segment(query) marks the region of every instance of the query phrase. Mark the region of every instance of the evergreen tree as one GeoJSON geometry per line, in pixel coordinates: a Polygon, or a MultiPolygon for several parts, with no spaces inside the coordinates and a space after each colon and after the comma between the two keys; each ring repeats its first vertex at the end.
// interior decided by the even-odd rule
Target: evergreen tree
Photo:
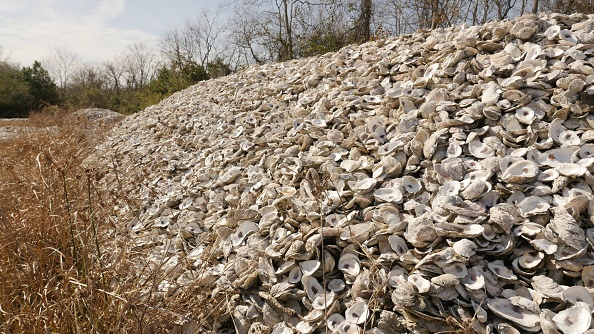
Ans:
{"type": "Polygon", "coordinates": [[[16,68],[7,63],[0,62],[0,117],[25,117],[29,111],[28,106],[32,99],[30,94],[28,85],[24,80],[21,72],[16,68]]]}
{"type": "Polygon", "coordinates": [[[52,104],[56,104],[59,100],[57,86],[51,78],[47,70],[44,69],[39,61],[35,61],[32,67],[24,67],[21,71],[24,82],[29,86],[29,92],[32,98],[30,105],[30,109],[38,109],[43,103],[52,104]]]}

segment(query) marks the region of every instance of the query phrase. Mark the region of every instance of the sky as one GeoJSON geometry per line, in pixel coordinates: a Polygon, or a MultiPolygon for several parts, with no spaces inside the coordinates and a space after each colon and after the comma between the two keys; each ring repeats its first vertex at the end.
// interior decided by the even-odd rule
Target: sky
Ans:
{"type": "Polygon", "coordinates": [[[2,50],[2,58],[9,56],[10,61],[25,66],[31,66],[34,60],[42,60],[48,57],[53,49],[62,48],[77,54],[86,62],[97,62],[109,60],[126,49],[128,45],[141,42],[156,46],[160,37],[171,28],[182,25],[186,20],[196,18],[205,7],[212,15],[217,13],[223,0],[11,0],[0,0],[0,46],[2,50]]]}

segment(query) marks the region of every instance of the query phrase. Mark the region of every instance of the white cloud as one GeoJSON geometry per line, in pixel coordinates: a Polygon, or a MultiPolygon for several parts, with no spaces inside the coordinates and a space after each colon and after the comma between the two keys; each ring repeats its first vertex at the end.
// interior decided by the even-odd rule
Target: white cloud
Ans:
{"type": "Polygon", "coordinates": [[[195,16],[203,7],[210,7],[213,11],[217,4],[227,0],[77,0],[0,0],[0,46],[4,52],[10,54],[12,60],[28,67],[33,61],[45,59],[54,47],[60,46],[79,54],[84,61],[100,61],[109,60],[115,55],[124,51],[128,45],[138,42],[154,45],[163,32],[195,16]]]}
{"type": "Polygon", "coordinates": [[[81,55],[85,61],[98,61],[107,60],[124,50],[127,45],[140,41],[151,43],[156,40],[157,36],[132,28],[117,28],[110,25],[110,20],[126,13],[126,0],[109,0],[73,2],[66,0],[36,0],[14,1],[0,0],[0,6],[3,10],[0,14],[0,44],[4,50],[10,53],[13,61],[26,65],[46,57],[55,46],[62,46],[81,55]]]}
{"type": "Polygon", "coordinates": [[[5,13],[18,11],[25,10],[28,8],[31,8],[34,3],[34,1],[28,0],[17,1],[11,0],[0,0],[0,8],[2,8],[2,12],[5,13]]]}
{"type": "Polygon", "coordinates": [[[93,14],[93,18],[98,20],[103,23],[107,20],[112,19],[116,17],[124,12],[126,7],[126,0],[102,0],[95,10],[93,14]]]}

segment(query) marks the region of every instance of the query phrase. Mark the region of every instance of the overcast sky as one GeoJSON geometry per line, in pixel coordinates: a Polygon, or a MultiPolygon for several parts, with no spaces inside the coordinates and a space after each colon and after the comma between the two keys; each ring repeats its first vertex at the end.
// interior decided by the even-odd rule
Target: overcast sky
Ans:
{"type": "Polygon", "coordinates": [[[98,61],[109,60],[115,55],[125,50],[128,45],[137,42],[144,42],[150,45],[155,45],[157,41],[168,29],[183,24],[186,20],[197,17],[204,7],[214,14],[219,10],[218,5],[223,0],[0,0],[0,45],[5,55],[9,54],[11,62],[16,62],[24,66],[30,66],[34,60],[41,60],[47,57],[53,48],[62,47],[80,55],[83,61],[98,61]]]}

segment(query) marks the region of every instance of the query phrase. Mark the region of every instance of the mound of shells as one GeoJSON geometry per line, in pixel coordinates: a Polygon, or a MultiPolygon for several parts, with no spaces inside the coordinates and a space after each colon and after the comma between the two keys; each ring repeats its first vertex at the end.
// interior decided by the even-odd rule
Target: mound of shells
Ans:
{"type": "Polygon", "coordinates": [[[200,83],[122,121],[97,156],[113,155],[111,164],[125,175],[142,174],[142,183],[128,185],[137,192],[143,207],[138,217],[123,219],[130,208],[122,205],[122,219],[148,264],[171,273],[155,291],[169,296],[192,284],[229,297],[230,316],[213,325],[214,331],[246,333],[428,333],[464,330],[482,333],[594,333],[592,321],[594,281],[594,176],[594,115],[590,112],[594,99],[594,16],[545,14],[469,27],[465,26],[429,31],[349,47],[318,57],[252,67],[231,76],[200,83]]]}
{"type": "Polygon", "coordinates": [[[68,115],[76,121],[84,120],[97,123],[104,124],[111,124],[121,120],[124,116],[117,112],[112,111],[108,109],[96,108],[87,108],[78,110],[68,115]]]}

